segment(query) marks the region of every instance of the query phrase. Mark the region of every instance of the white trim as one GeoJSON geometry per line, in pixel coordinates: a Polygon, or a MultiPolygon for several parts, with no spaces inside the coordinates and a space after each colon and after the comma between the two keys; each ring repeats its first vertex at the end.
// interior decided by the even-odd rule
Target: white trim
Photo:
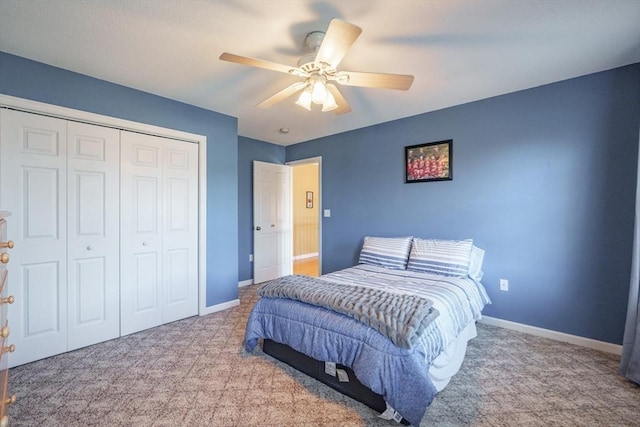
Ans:
{"type": "Polygon", "coordinates": [[[622,346],[611,343],[596,340],[546,329],[514,322],[491,317],[485,316],[478,322],[488,325],[496,326],[529,334],[577,345],[588,348],[618,355],[622,354],[622,346]]]}
{"type": "Polygon", "coordinates": [[[317,252],[313,252],[315,253],[310,253],[298,255],[293,257],[294,260],[298,260],[310,258],[314,258],[319,256],[319,253],[317,252]]]}
{"type": "Polygon", "coordinates": [[[121,129],[137,132],[148,133],[153,135],[197,143],[206,143],[206,137],[201,135],[181,131],[127,120],[54,105],[0,94],[0,107],[5,107],[18,109],[22,111],[54,116],[54,117],[121,129]]]}
{"type": "Polygon", "coordinates": [[[287,165],[294,166],[302,165],[306,164],[321,163],[322,159],[322,156],[317,156],[315,157],[308,158],[292,161],[286,162],[287,165]]]}
{"type": "Polygon", "coordinates": [[[322,276],[322,234],[323,221],[322,190],[322,156],[318,156],[309,158],[286,162],[287,165],[292,166],[318,163],[318,194],[316,198],[318,207],[318,274],[322,276]]]}
{"type": "Polygon", "coordinates": [[[206,232],[207,228],[207,170],[207,149],[206,136],[204,140],[198,144],[199,150],[199,177],[198,179],[199,189],[199,261],[198,265],[199,279],[199,315],[207,310],[206,302],[207,298],[207,244],[206,240],[207,234],[206,232]]]}
{"type": "Polygon", "coordinates": [[[199,195],[199,268],[198,280],[199,284],[199,315],[208,311],[209,307],[206,307],[206,264],[206,235],[206,183],[207,171],[206,152],[207,140],[206,136],[181,131],[88,112],[25,99],[6,95],[0,94],[0,106],[43,115],[49,115],[54,117],[136,132],[144,133],[174,139],[195,143],[199,145],[199,175],[198,179],[199,195]]]}
{"type": "Polygon", "coordinates": [[[250,279],[246,280],[238,282],[238,286],[239,288],[242,287],[253,285],[253,279],[250,279]]]}
{"type": "Polygon", "coordinates": [[[235,299],[227,302],[218,304],[216,305],[205,307],[205,310],[200,312],[198,316],[203,316],[207,315],[224,310],[238,306],[240,303],[239,299],[235,299]]]}

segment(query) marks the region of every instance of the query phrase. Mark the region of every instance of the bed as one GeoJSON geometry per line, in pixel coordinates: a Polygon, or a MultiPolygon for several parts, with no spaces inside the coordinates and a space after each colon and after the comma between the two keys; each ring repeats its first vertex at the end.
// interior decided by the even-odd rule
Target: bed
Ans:
{"type": "Polygon", "coordinates": [[[315,278],[289,276],[265,283],[258,290],[260,297],[248,317],[244,345],[246,350],[252,353],[262,339],[264,351],[382,413],[383,418],[418,426],[436,393],[443,389],[461,365],[468,340],[476,336],[475,322],[481,318],[482,309],[490,300],[481,282],[484,251],[474,246],[471,240],[454,241],[416,238],[410,237],[365,237],[358,265],[315,278]]]}

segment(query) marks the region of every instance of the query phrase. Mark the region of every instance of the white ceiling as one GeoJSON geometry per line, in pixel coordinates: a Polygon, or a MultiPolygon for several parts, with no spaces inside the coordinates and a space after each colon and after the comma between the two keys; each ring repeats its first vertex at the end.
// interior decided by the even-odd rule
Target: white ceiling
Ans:
{"type": "Polygon", "coordinates": [[[640,62],[640,0],[345,0],[331,1],[243,0],[225,1],[209,0],[0,0],[0,50],[236,117],[240,135],[283,145],[287,145],[438,109],[626,65],[640,62]],[[295,81],[292,76],[217,60],[223,51],[294,66],[301,55],[303,38],[309,31],[325,30],[334,16],[359,26],[364,30],[337,69],[415,75],[415,81],[409,92],[340,86],[353,111],[343,115],[304,110],[294,104],[295,96],[265,111],[254,105],[295,81]],[[278,132],[283,126],[292,130],[286,136],[278,132]]]}

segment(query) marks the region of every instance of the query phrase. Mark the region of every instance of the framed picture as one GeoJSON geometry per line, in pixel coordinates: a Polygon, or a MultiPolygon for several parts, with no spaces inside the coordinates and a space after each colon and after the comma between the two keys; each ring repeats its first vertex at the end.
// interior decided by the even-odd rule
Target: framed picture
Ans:
{"type": "Polygon", "coordinates": [[[405,147],[405,183],[425,182],[434,181],[452,180],[452,140],[446,140],[442,141],[434,142],[405,147]]]}
{"type": "Polygon", "coordinates": [[[306,208],[313,208],[313,192],[311,191],[307,191],[306,194],[306,208]]]}

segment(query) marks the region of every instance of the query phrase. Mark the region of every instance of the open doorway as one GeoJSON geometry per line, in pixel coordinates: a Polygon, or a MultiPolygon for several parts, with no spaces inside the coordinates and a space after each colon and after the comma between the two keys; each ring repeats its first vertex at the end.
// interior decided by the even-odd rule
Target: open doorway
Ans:
{"type": "Polygon", "coordinates": [[[321,186],[320,173],[321,163],[319,158],[314,158],[288,163],[292,168],[293,238],[293,273],[315,277],[321,275],[321,223],[320,219],[321,205],[321,186]]]}

